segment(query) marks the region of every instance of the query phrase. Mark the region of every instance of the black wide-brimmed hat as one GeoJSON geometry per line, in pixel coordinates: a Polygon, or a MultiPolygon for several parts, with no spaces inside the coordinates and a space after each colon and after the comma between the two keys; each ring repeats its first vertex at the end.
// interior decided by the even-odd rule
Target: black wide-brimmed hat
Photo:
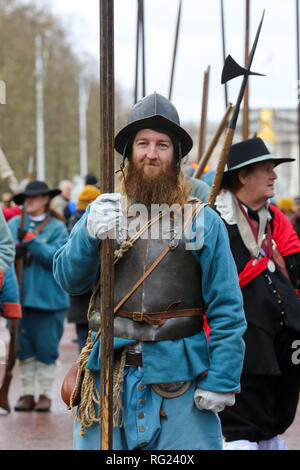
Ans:
{"type": "Polygon", "coordinates": [[[188,154],[193,146],[193,141],[189,134],[181,127],[178,112],[172,103],[166,98],[155,92],[139,101],[133,108],[128,120],[128,124],[115,136],[115,148],[120,154],[124,156],[129,139],[138,132],[143,129],[157,129],[161,132],[169,133],[178,139],[181,149],[181,158],[188,154]]]}
{"type": "Polygon", "coordinates": [[[13,201],[18,205],[22,205],[27,197],[35,197],[41,195],[48,195],[51,199],[60,194],[61,194],[61,190],[57,189],[50,189],[46,183],[44,182],[35,180],[35,181],[30,182],[26,187],[24,192],[17,194],[13,197],[13,201]]]}
{"type": "Polygon", "coordinates": [[[231,147],[227,163],[227,171],[225,171],[223,175],[223,179],[222,183],[224,184],[233,173],[235,171],[247,166],[257,163],[267,161],[272,161],[276,166],[282,163],[295,161],[295,158],[286,158],[278,157],[270,153],[270,152],[261,138],[257,137],[248,139],[233,145],[231,147]]]}

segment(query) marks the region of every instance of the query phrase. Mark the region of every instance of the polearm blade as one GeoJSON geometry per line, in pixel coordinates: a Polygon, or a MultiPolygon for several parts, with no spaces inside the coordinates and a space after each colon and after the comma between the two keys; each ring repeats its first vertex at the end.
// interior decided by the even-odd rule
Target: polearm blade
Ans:
{"type": "MultiPolygon", "coordinates": [[[[244,140],[248,139],[249,133],[249,81],[246,86],[244,97],[243,116],[243,138],[244,140]]],[[[250,12],[250,0],[245,0],[245,8],[246,12],[245,17],[246,15],[245,22],[245,66],[246,64],[248,59],[249,49],[249,34],[250,12]]]]}
{"type": "MultiPolygon", "coordinates": [[[[100,0],[100,182],[103,192],[109,193],[114,192],[114,0],[100,0]]],[[[114,261],[113,257],[114,247],[114,240],[106,239],[101,241],[101,326],[102,330],[101,341],[100,384],[101,440],[100,444],[101,450],[111,450],[113,446],[113,343],[113,332],[114,282],[114,261]]]]}
{"type": "Polygon", "coordinates": [[[232,117],[229,124],[229,128],[235,129],[240,109],[241,103],[242,102],[249,75],[262,75],[250,71],[257,45],[260,34],[263,21],[264,17],[265,11],[264,11],[258,28],[252,48],[250,52],[243,80],[235,107],[232,117]]]}
{"type": "MultiPolygon", "coordinates": [[[[244,76],[241,86],[236,104],[226,132],[225,140],[212,185],[208,200],[208,204],[211,208],[214,206],[217,195],[219,191],[222,180],[225,167],[233,140],[235,130],[242,100],[243,98],[249,75],[254,74],[250,70],[252,64],[258,41],[260,34],[265,12],[264,11],[258,28],[252,48],[249,55],[247,66],[244,70],[243,74],[244,76]]],[[[227,81],[241,74],[242,67],[238,66],[239,68],[234,75],[233,67],[229,74],[230,76],[227,81]]],[[[226,59],[222,75],[222,83],[226,74],[226,59]]]]}

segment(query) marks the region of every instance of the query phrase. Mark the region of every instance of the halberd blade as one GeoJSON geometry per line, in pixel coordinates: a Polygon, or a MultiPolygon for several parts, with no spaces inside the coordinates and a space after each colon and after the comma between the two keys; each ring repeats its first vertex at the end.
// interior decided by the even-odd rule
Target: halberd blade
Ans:
{"type": "Polygon", "coordinates": [[[231,56],[232,55],[228,55],[225,61],[225,62],[222,73],[221,82],[223,84],[238,76],[253,75],[266,76],[263,74],[257,73],[250,71],[249,70],[245,68],[240,66],[231,56]]]}

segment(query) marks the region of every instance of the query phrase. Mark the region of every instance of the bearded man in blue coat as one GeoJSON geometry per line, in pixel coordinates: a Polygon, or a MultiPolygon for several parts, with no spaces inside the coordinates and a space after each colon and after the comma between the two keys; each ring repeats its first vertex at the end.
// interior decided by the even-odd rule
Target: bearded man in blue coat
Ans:
{"type": "MultiPolygon", "coordinates": [[[[114,422],[113,445],[115,450],[222,449],[222,433],[218,412],[235,403],[235,394],[239,392],[244,353],[243,335],[246,325],[236,268],[231,253],[225,226],[216,213],[199,200],[189,197],[189,189],[181,169],[181,160],[192,149],[192,139],[180,124],[179,116],[173,104],[155,92],[137,103],[131,112],[128,124],[115,137],[115,148],[122,155],[120,192],[102,195],[88,207],[86,213],[74,228],[68,241],[54,256],[54,277],[62,288],[72,295],[79,295],[95,288],[90,302],[89,319],[93,343],[86,368],[99,392],[100,342],[96,335],[101,323],[99,280],[99,246],[102,239],[112,236],[115,240],[115,306],[122,305],[116,311],[114,323],[114,343],[115,375],[122,378],[114,383],[114,422]],[[143,276],[166,248],[170,249],[147,278],[143,276]],[[127,297],[128,293],[142,277],[144,281],[127,297]]],[[[99,449],[100,431],[96,391],[94,395],[94,408],[84,406],[83,399],[77,408],[74,432],[74,448],[85,450],[99,449]]]]}

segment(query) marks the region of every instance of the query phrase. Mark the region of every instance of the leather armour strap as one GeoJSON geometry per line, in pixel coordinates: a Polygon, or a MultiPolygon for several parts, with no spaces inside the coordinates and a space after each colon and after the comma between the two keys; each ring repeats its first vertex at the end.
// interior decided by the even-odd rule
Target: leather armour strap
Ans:
{"type": "Polygon", "coordinates": [[[51,215],[49,216],[40,224],[39,224],[33,232],[35,236],[37,236],[47,224],[51,221],[53,217],[51,215]]]}
{"type": "Polygon", "coordinates": [[[150,325],[156,325],[160,326],[164,324],[167,319],[171,318],[184,317],[188,317],[202,315],[204,314],[204,309],[200,308],[194,308],[196,309],[191,309],[173,310],[161,312],[151,312],[147,313],[137,312],[130,312],[119,310],[116,314],[117,317],[129,318],[135,321],[140,322],[145,322],[150,325]]]}
{"type": "Polygon", "coordinates": [[[142,353],[133,353],[127,352],[126,355],[126,360],[125,364],[126,366],[141,367],[143,366],[142,355],[142,353]]]}

